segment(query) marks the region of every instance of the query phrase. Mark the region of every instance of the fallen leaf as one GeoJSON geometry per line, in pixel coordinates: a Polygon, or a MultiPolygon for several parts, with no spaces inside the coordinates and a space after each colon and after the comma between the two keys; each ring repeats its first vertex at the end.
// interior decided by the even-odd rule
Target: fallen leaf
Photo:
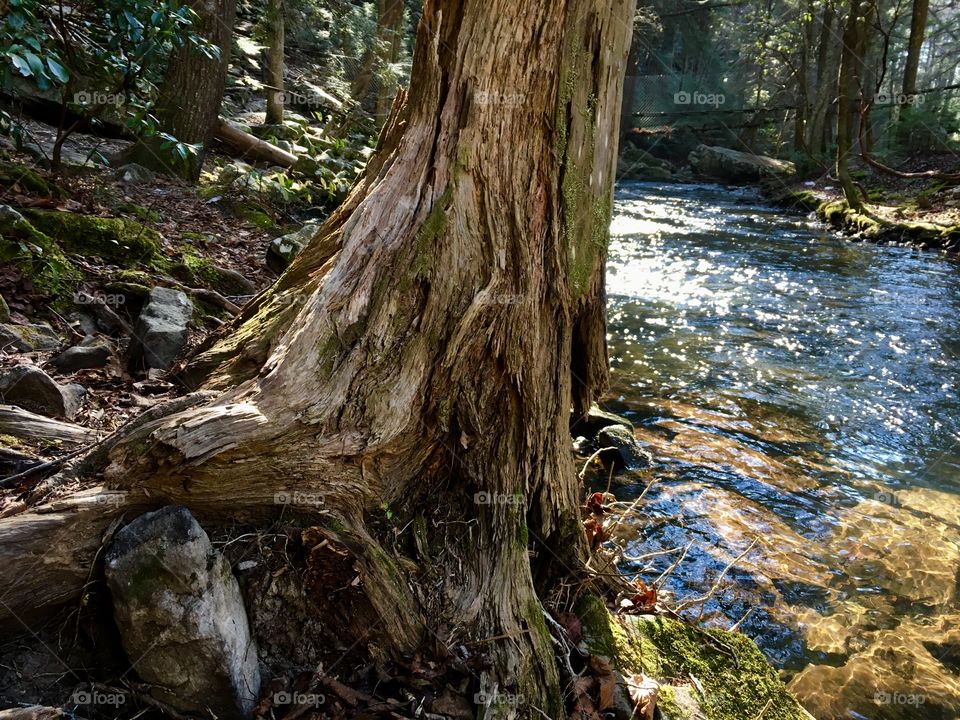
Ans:
{"type": "Polygon", "coordinates": [[[642,673],[630,675],[626,680],[627,690],[634,707],[633,720],[653,720],[660,685],[656,680],[642,673]]]}

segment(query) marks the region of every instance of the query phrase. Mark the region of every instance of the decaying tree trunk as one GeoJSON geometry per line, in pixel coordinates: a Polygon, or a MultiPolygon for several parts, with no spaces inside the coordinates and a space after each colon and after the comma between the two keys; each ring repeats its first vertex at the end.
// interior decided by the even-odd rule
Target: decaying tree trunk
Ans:
{"type": "MultiPolygon", "coordinates": [[[[584,412],[606,381],[604,263],[617,153],[618,117],[635,0],[427,0],[418,32],[411,90],[399,96],[373,159],[353,192],[272,289],[257,297],[190,367],[190,376],[221,395],[214,401],[143,426],[112,448],[106,482],[129,503],[183,503],[203,521],[276,518],[278,492],[307,499],[298,509],[353,554],[368,602],[379,617],[377,651],[390,659],[462,646],[487,660],[481,683],[486,691],[512,692],[537,717],[561,717],[562,690],[541,603],[563,579],[580,571],[588,551],[581,524],[580,493],[570,451],[569,412],[584,412]],[[396,528],[420,528],[416,543],[397,542],[396,528]]],[[[10,572],[54,573],[83,555],[38,564],[23,548],[7,560],[10,572]]],[[[89,514],[75,512],[76,523],[89,535],[89,514]]]]}
{"type": "Polygon", "coordinates": [[[252,161],[260,161],[283,167],[291,167],[298,159],[296,155],[244,131],[229,121],[220,117],[215,127],[214,136],[241,156],[252,161]]]}
{"type": "Polygon", "coordinates": [[[236,0],[191,0],[190,5],[198,19],[193,29],[197,34],[219,49],[219,57],[208,57],[193,44],[187,43],[177,49],[171,56],[156,105],[156,112],[161,132],[174,137],[179,142],[197,146],[197,151],[183,159],[168,147],[169,143],[159,135],[140,139],[128,153],[129,160],[163,173],[179,176],[189,180],[197,180],[201,171],[207,144],[212,137],[222,102],[231,52],[231,38],[236,12],[236,0]]]}

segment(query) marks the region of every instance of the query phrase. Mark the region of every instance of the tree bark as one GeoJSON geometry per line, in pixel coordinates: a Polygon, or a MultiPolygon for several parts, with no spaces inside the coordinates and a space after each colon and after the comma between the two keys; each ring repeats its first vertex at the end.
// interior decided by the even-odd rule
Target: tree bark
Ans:
{"type": "MultiPolygon", "coordinates": [[[[437,646],[466,647],[473,658],[484,658],[479,683],[487,693],[508,692],[521,699],[520,716],[562,717],[562,690],[542,604],[570,575],[580,576],[589,551],[580,519],[581,492],[570,452],[569,412],[584,413],[606,381],[604,266],[616,160],[619,110],[635,0],[472,0],[427,0],[419,28],[409,97],[401,93],[373,156],[356,188],[272,288],[247,305],[226,333],[194,361],[191,374],[222,394],[212,403],[147,424],[114,447],[106,476],[109,487],[158,503],[181,503],[208,521],[277,517],[277,492],[321,495],[324,509],[299,508],[352,553],[366,599],[380,618],[378,650],[391,658],[438,654],[437,646]],[[397,540],[397,528],[423,527],[417,552],[397,540]]],[[[481,716],[506,716],[502,708],[486,708],[481,716]]]]}
{"type": "Polygon", "coordinates": [[[268,5],[266,21],[267,51],[267,60],[265,76],[267,86],[266,101],[266,124],[282,124],[284,117],[284,55],[285,35],[284,0],[268,0],[268,5]]]}
{"type": "Polygon", "coordinates": [[[231,51],[231,37],[236,14],[236,0],[191,0],[189,4],[197,16],[193,31],[219,49],[219,58],[207,58],[193,43],[186,43],[172,53],[156,105],[156,114],[161,132],[172,136],[180,142],[197,146],[197,152],[183,159],[170,149],[162,138],[155,136],[143,138],[132,148],[128,156],[130,160],[155,170],[194,181],[199,178],[206,150],[215,128],[224,93],[231,51]]]}

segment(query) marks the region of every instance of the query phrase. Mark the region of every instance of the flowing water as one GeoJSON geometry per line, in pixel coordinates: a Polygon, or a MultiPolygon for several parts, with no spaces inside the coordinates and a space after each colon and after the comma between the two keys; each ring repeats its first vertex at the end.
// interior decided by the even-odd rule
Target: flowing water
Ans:
{"type": "Polygon", "coordinates": [[[689,551],[662,584],[680,600],[708,593],[723,570],[736,560],[708,602],[685,613],[723,627],[738,624],[784,673],[792,690],[817,718],[935,719],[960,717],[960,266],[956,260],[900,248],[855,244],[833,236],[815,221],[764,206],[752,191],[715,186],[632,183],[618,188],[608,271],[612,398],[604,405],[633,419],[639,438],[657,459],[651,468],[618,478],[617,496],[629,499],[655,480],[643,501],[643,514],[629,523],[630,554],[675,551],[627,564],[649,581],[668,569],[688,545],[689,551]]]}

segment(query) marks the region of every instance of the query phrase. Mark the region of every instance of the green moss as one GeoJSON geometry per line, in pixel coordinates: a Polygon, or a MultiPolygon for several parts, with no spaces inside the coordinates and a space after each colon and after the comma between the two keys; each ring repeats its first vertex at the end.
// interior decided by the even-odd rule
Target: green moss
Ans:
{"type": "Polygon", "coordinates": [[[447,188],[432,209],[430,214],[423,224],[415,239],[415,259],[413,264],[414,276],[418,278],[423,278],[427,276],[432,263],[433,250],[436,242],[444,233],[447,227],[449,207],[453,191],[452,186],[447,188]]]}
{"type": "Polygon", "coordinates": [[[114,206],[115,211],[123,214],[132,215],[142,222],[147,222],[156,223],[160,221],[161,217],[159,213],[155,211],[134,203],[124,202],[120,202],[114,206]]]}
{"type": "Polygon", "coordinates": [[[64,307],[69,303],[81,277],[79,270],[64,254],[56,243],[27,220],[11,210],[0,214],[0,262],[12,264],[29,280],[39,292],[52,298],[56,308],[64,307]]]}
{"type": "Polygon", "coordinates": [[[809,716],[789,693],[775,670],[752,641],[745,636],[720,630],[702,630],[672,619],[658,616],[612,616],[598,597],[582,597],[575,609],[584,627],[584,644],[589,652],[612,659],[618,670],[625,675],[643,673],[661,682],[658,705],[664,714],[677,719],[690,717],[690,711],[679,701],[677,689],[671,683],[691,683],[694,677],[704,691],[703,696],[695,695],[709,720],[737,720],[756,717],[763,713],[764,720],[809,720],[809,716]]]}
{"type": "Polygon", "coordinates": [[[0,161],[0,185],[7,188],[18,186],[25,192],[36,194],[58,199],[69,197],[69,193],[58,185],[46,180],[29,168],[5,161],[0,161]]]}
{"type": "Polygon", "coordinates": [[[57,211],[33,211],[29,213],[29,220],[42,232],[55,240],[66,252],[86,256],[94,256],[126,266],[162,264],[161,244],[159,234],[154,230],[126,218],[107,218],[57,211]]]}
{"type": "Polygon", "coordinates": [[[227,204],[230,211],[238,218],[261,230],[268,231],[275,231],[280,229],[276,222],[264,209],[246,201],[232,201],[227,204]]]}

